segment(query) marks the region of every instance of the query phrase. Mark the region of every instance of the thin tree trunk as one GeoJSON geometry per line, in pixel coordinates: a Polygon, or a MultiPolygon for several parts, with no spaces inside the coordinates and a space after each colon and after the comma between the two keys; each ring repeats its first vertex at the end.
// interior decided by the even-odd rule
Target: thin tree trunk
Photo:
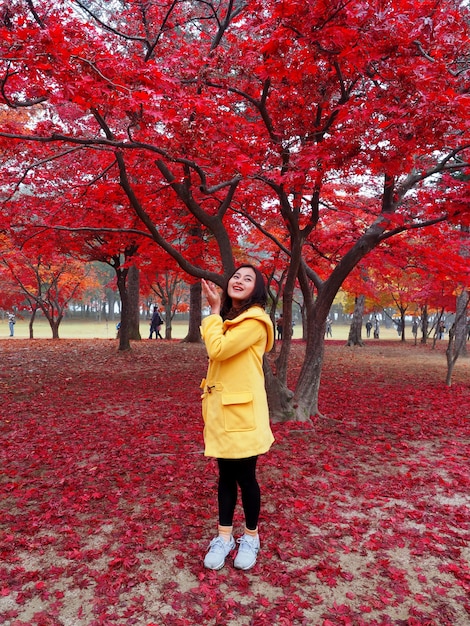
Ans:
{"type": "Polygon", "coordinates": [[[400,333],[401,341],[404,342],[406,341],[405,332],[406,329],[405,322],[406,309],[400,311],[401,316],[400,317],[401,331],[400,333]]]}
{"type": "Polygon", "coordinates": [[[470,296],[468,290],[464,290],[457,298],[455,326],[455,335],[456,345],[459,346],[459,352],[458,356],[467,357],[467,348],[466,344],[467,330],[467,314],[470,296]]]}
{"type": "Polygon", "coordinates": [[[33,326],[35,319],[37,311],[37,307],[33,307],[31,316],[29,322],[29,337],[30,339],[34,339],[34,335],[33,326]]]}
{"type": "MultiPolygon", "coordinates": [[[[440,334],[444,335],[443,334],[443,333],[440,329],[441,322],[443,321],[444,312],[444,308],[442,308],[437,319],[435,324],[434,331],[433,343],[432,348],[435,349],[436,344],[440,334]]],[[[443,339],[443,336],[440,338],[443,339]]]]}
{"type": "Polygon", "coordinates": [[[201,342],[200,326],[202,321],[201,304],[201,298],[202,290],[200,280],[190,285],[190,309],[188,333],[182,341],[189,343],[197,343],[201,342]]]}
{"type": "Polygon", "coordinates": [[[116,271],[117,273],[117,284],[121,301],[121,321],[118,335],[119,337],[119,351],[127,351],[131,349],[129,338],[129,297],[127,289],[127,269],[122,270],[118,268],[116,271]]]}
{"type": "Polygon", "coordinates": [[[450,387],[452,383],[452,375],[453,371],[456,361],[454,354],[455,344],[455,337],[454,328],[452,327],[449,331],[449,336],[448,345],[446,350],[447,366],[446,385],[450,387]]]}
{"type": "Polygon", "coordinates": [[[310,417],[319,414],[318,399],[323,362],[325,341],[324,339],[328,309],[323,311],[316,305],[314,314],[309,320],[307,332],[307,340],[306,344],[305,357],[294,394],[293,401],[293,408],[295,412],[295,419],[298,421],[308,421],[310,417]]]}
{"type": "Polygon", "coordinates": [[[422,334],[421,341],[422,345],[427,343],[428,333],[429,321],[428,310],[427,305],[424,305],[422,309],[421,322],[421,330],[422,334]]]}
{"type": "Polygon", "coordinates": [[[457,301],[455,322],[449,330],[449,339],[446,351],[447,363],[447,368],[446,385],[450,387],[452,383],[452,375],[455,365],[465,346],[466,340],[466,315],[469,299],[469,292],[465,290],[458,296],[457,301]]]}
{"type": "Polygon", "coordinates": [[[172,336],[172,310],[173,300],[171,294],[165,301],[164,305],[165,315],[165,340],[171,340],[172,336]]]}
{"type": "MultiPolygon", "coordinates": [[[[128,262],[138,249],[134,246],[130,246],[125,251],[123,260],[122,255],[117,254],[109,259],[108,263],[114,270],[116,274],[116,281],[121,303],[120,312],[120,324],[118,333],[119,343],[119,351],[127,351],[131,349],[130,342],[130,332],[131,324],[130,320],[131,314],[131,302],[128,285],[128,277],[131,266],[128,262]]],[[[138,313],[139,295],[138,278],[138,271],[136,276],[134,276],[133,295],[136,302],[135,306],[138,313]]],[[[138,337],[140,340],[140,330],[138,337]]]]}
{"type": "Polygon", "coordinates": [[[362,339],[362,323],[364,311],[365,300],[365,296],[361,294],[355,300],[355,305],[352,322],[350,327],[348,339],[347,346],[364,346],[364,343],[362,339]]]}
{"type": "Polygon", "coordinates": [[[140,310],[139,306],[140,294],[140,276],[138,268],[134,265],[130,265],[127,277],[127,290],[129,301],[129,340],[141,340],[140,327],[140,310]]]}

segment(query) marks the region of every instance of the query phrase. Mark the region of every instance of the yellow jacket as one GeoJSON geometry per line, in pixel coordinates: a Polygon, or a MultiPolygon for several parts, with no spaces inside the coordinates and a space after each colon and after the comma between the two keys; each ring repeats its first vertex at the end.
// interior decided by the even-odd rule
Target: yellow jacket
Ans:
{"type": "Polygon", "coordinates": [[[204,425],[205,456],[234,459],[251,457],[267,452],[274,441],[269,422],[269,414],[262,366],[264,353],[272,348],[274,340],[274,333],[271,320],[260,306],[252,306],[234,319],[223,321],[219,315],[210,315],[203,320],[201,330],[209,358],[209,364],[206,377],[202,382],[202,409],[204,425]]]}

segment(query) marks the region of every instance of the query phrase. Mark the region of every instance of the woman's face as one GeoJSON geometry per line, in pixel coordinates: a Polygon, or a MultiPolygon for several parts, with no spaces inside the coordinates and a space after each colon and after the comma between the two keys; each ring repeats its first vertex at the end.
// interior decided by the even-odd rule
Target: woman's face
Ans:
{"type": "Polygon", "coordinates": [[[229,279],[227,291],[228,295],[232,300],[232,303],[236,305],[240,305],[248,300],[253,292],[256,281],[256,275],[252,268],[246,267],[242,267],[229,279]]]}

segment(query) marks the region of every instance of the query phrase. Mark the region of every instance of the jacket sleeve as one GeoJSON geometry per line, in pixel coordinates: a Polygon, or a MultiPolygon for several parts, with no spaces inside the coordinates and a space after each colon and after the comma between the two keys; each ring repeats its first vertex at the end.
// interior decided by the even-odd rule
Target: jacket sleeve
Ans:
{"type": "Polygon", "coordinates": [[[255,319],[246,319],[239,323],[229,327],[224,334],[223,329],[223,322],[221,317],[217,315],[210,315],[202,321],[202,336],[205,343],[207,352],[210,359],[216,361],[222,361],[232,357],[246,350],[263,339],[266,340],[266,329],[264,323],[255,319]]]}

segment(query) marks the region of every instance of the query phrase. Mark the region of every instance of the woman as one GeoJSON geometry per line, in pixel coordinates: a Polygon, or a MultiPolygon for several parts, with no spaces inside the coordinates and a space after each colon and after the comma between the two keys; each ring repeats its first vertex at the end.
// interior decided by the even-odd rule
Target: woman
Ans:
{"type": "Polygon", "coordinates": [[[153,334],[155,331],[155,339],[157,340],[158,338],[163,339],[163,338],[160,332],[160,329],[163,323],[163,321],[160,315],[159,310],[157,304],[154,307],[153,313],[150,324],[149,339],[152,339],[153,334]]]}
{"type": "Polygon", "coordinates": [[[222,568],[228,555],[236,545],[232,533],[234,512],[240,487],[245,518],[245,532],[239,541],[239,549],[233,566],[247,571],[255,564],[260,546],[258,531],[258,522],[260,511],[260,490],[256,477],[256,467],[258,456],[268,451],[274,441],[269,422],[269,414],[263,374],[263,355],[273,347],[274,331],[270,318],[263,310],[267,300],[266,288],[262,274],[250,264],[240,266],[229,279],[222,300],[214,286],[202,280],[202,288],[212,312],[202,323],[202,334],[209,357],[207,377],[201,382],[204,425],[205,455],[217,458],[219,472],[218,493],[219,520],[218,535],[212,540],[204,560],[205,567],[215,570],[222,568]]]}

